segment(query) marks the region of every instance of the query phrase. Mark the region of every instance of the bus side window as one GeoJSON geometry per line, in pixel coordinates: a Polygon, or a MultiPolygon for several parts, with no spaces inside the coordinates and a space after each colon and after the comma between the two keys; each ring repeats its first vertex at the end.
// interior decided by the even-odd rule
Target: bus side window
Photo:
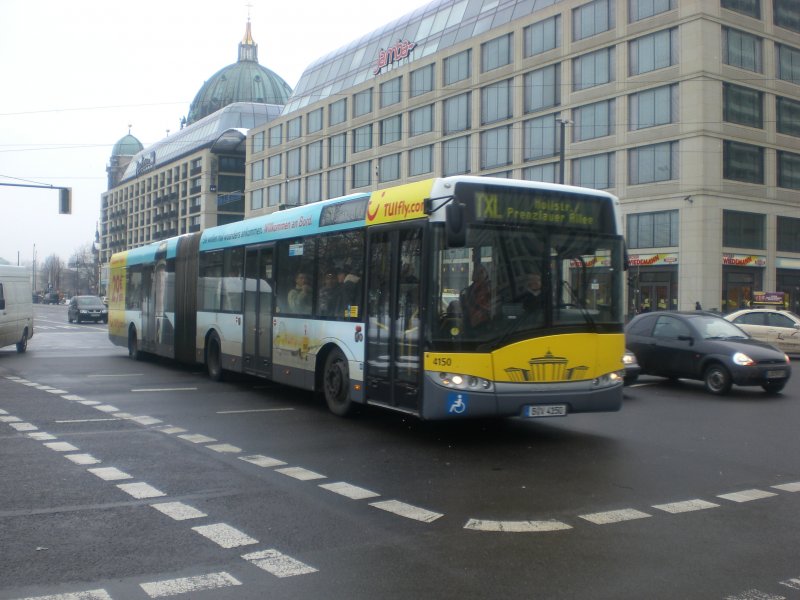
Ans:
{"type": "Polygon", "coordinates": [[[313,238],[304,240],[293,240],[282,242],[278,245],[278,263],[277,276],[278,312],[287,314],[308,315],[312,313],[314,294],[314,249],[315,245],[313,238]]]}

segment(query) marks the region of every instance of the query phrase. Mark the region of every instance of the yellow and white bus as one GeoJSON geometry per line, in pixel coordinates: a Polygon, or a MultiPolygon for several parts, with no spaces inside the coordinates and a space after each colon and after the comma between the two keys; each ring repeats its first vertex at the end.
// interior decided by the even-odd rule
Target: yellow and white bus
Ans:
{"type": "Polygon", "coordinates": [[[619,410],[622,398],[624,341],[623,324],[624,247],[617,198],[604,192],[555,184],[465,176],[432,179],[297,207],[144,246],[112,256],[108,335],[115,344],[126,346],[134,359],[143,352],[205,366],[211,378],[220,379],[225,371],[244,372],[321,394],[334,414],[345,416],[360,404],[378,405],[428,420],[493,416],[530,418],[619,410]]]}

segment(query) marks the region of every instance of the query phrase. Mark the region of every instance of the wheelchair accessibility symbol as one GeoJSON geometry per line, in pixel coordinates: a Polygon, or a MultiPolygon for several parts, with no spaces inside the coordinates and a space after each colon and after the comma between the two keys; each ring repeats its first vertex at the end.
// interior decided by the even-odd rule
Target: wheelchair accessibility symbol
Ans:
{"type": "Polygon", "coordinates": [[[456,415],[465,413],[467,409],[467,395],[462,393],[450,393],[448,396],[448,408],[447,410],[448,414],[452,414],[456,415]]]}

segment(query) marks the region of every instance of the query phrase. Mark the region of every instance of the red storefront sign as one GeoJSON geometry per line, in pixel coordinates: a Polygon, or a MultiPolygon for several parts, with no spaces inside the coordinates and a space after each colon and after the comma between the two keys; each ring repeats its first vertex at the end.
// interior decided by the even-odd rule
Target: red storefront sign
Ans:
{"type": "Polygon", "coordinates": [[[375,75],[379,74],[383,68],[393,63],[408,57],[411,51],[416,47],[416,43],[405,40],[399,40],[396,44],[386,49],[381,49],[378,54],[377,65],[374,70],[375,75]]]}

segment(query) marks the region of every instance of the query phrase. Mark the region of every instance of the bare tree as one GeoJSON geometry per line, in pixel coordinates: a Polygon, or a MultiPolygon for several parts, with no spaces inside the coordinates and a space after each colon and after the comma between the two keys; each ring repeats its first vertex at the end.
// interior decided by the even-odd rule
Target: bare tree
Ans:
{"type": "Polygon", "coordinates": [[[93,294],[97,293],[98,285],[99,271],[97,263],[97,256],[93,251],[93,247],[91,243],[86,243],[75,250],[69,261],[69,267],[74,270],[75,276],[74,286],[77,294],[86,293],[93,294]]]}
{"type": "Polygon", "coordinates": [[[44,261],[40,271],[40,275],[46,289],[49,288],[55,291],[61,289],[61,279],[64,266],[60,258],[54,254],[50,254],[44,261]]]}

